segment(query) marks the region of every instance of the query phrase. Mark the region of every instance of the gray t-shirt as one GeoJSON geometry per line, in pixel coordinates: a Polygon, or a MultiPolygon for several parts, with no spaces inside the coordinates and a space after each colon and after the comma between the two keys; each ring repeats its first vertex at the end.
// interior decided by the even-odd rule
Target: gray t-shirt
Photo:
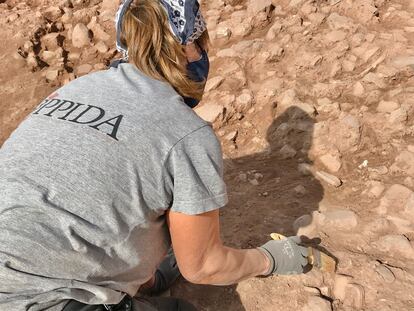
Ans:
{"type": "Polygon", "coordinates": [[[130,64],[122,64],[115,68],[91,74],[75,80],[53,93],[34,110],[4,144],[0,150],[0,310],[37,310],[72,298],[89,304],[118,303],[125,293],[134,295],[142,284],[149,280],[171,243],[164,215],[167,209],[192,215],[207,212],[224,206],[227,202],[226,188],[222,178],[222,157],[220,145],[211,127],[196,115],[169,84],[149,78],[130,64]]]}

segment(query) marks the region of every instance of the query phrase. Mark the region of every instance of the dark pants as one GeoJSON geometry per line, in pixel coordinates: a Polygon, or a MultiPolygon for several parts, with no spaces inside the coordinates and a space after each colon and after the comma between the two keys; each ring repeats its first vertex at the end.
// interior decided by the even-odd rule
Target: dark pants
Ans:
{"type": "Polygon", "coordinates": [[[105,305],[86,305],[77,301],[71,300],[65,307],[62,311],[108,311],[106,310],[115,311],[197,311],[197,309],[191,304],[181,299],[166,297],[151,297],[145,298],[141,297],[131,298],[127,297],[117,305],[103,306],[105,305]]]}

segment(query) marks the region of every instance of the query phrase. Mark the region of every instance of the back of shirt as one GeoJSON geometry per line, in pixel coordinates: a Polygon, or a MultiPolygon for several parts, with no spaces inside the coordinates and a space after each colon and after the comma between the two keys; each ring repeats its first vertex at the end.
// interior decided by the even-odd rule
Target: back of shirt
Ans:
{"type": "Polygon", "coordinates": [[[191,110],[169,84],[149,78],[130,64],[122,64],[115,68],[82,77],[61,88],[44,100],[26,119],[4,144],[0,151],[0,310],[34,310],[69,299],[75,299],[89,304],[116,303],[127,293],[133,296],[140,286],[150,278],[169,246],[169,237],[164,215],[167,209],[190,214],[198,214],[221,207],[227,203],[226,189],[222,179],[222,160],[220,146],[211,128],[191,110]]]}

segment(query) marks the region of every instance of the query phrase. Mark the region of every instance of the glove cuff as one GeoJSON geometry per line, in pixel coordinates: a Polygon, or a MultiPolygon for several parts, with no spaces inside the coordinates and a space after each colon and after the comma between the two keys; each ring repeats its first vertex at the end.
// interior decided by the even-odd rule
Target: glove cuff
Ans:
{"type": "Polygon", "coordinates": [[[268,258],[270,262],[270,266],[268,271],[262,276],[269,276],[273,274],[275,270],[275,260],[273,256],[271,254],[265,247],[261,246],[262,247],[257,247],[258,250],[265,254],[267,258],[268,258]]]}

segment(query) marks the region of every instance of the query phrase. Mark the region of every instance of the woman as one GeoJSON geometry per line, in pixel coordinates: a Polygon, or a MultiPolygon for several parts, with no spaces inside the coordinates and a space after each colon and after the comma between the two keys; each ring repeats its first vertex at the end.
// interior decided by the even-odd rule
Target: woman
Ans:
{"type": "Polygon", "coordinates": [[[256,249],[241,250],[225,247],[220,240],[218,209],[227,203],[226,189],[222,177],[222,157],[220,145],[210,126],[190,109],[200,100],[208,70],[207,47],[208,36],[196,1],[133,0],[124,2],[118,15],[118,45],[129,57],[108,70],[94,73],[75,80],[46,98],[7,140],[0,151],[0,310],[195,310],[190,304],[177,299],[134,297],[140,288],[152,293],[165,290],[178,275],[174,256],[171,252],[160,265],[171,244],[182,275],[192,283],[224,285],[232,284],[246,278],[261,275],[302,273],[306,263],[306,250],[293,237],[283,241],[271,241],[256,249]]]}

